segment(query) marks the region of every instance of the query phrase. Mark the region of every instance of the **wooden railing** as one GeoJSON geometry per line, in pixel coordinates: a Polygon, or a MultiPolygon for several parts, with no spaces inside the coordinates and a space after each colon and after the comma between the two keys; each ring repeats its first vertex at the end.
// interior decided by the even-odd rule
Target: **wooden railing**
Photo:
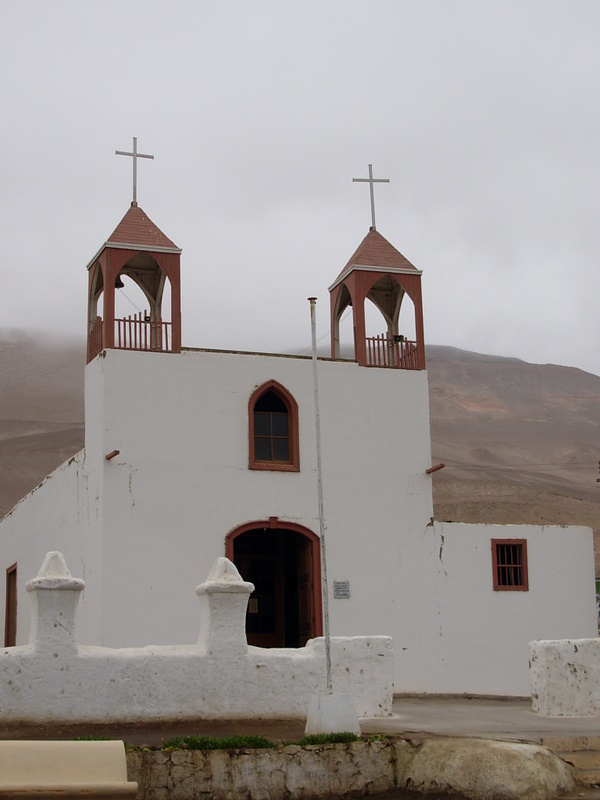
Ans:
{"type": "Polygon", "coordinates": [[[115,339],[114,348],[119,349],[168,352],[171,350],[171,323],[151,320],[142,312],[138,314],[120,319],[115,319],[115,339]]]}
{"type": "MultiPolygon", "coordinates": [[[[164,352],[172,352],[172,323],[168,322],[150,320],[141,312],[127,318],[115,319],[114,342],[114,348],[134,350],[164,352]]],[[[88,338],[88,363],[105,347],[103,321],[101,317],[97,317],[88,338]]]]}
{"type": "Polygon", "coordinates": [[[419,369],[416,341],[411,341],[395,337],[387,333],[380,335],[366,338],[366,348],[367,364],[371,366],[387,367],[405,369],[419,369]]]}

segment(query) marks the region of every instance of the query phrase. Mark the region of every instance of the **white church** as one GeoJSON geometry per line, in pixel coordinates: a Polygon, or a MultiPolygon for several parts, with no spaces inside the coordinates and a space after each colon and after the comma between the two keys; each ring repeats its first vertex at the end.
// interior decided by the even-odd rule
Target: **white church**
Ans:
{"type": "MultiPolygon", "coordinates": [[[[313,377],[311,357],[182,347],[180,250],[139,207],[135,199],[115,229],[88,264],[88,354],[85,372],[85,448],[52,473],[0,521],[0,567],[6,571],[4,646],[28,642],[31,613],[25,586],[49,550],[62,551],[73,573],[87,582],[78,613],[78,642],[119,647],[193,642],[198,632],[193,593],[217,557],[227,555],[255,587],[246,612],[247,643],[266,648],[296,648],[324,633],[313,377]],[[124,278],[135,283],[144,294],[148,310],[129,318],[117,315],[115,298],[124,278]]],[[[331,356],[318,359],[324,521],[326,526],[329,618],[332,636],[391,635],[394,647],[394,689],[399,693],[529,694],[528,643],[532,640],[597,636],[592,535],[589,528],[445,523],[433,520],[429,409],[420,273],[373,225],[348,261],[330,267],[331,356]],[[340,356],[340,319],[351,312],[354,341],[353,357],[340,356]],[[381,313],[381,335],[368,337],[365,316],[367,300],[381,313]],[[398,332],[401,306],[409,305],[414,315],[414,337],[409,340],[398,332]]]]}

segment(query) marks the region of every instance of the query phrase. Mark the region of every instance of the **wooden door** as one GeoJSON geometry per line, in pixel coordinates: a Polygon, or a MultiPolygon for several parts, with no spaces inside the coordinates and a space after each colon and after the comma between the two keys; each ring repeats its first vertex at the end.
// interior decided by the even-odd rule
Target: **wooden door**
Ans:
{"type": "Polygon", "coordinates": [[[310,538],[296,531],[283,528],[258,528],[245,531],[233,540],[233,560],[244,580],[252,582],[256,588],[249,599],[246,617],[246,631],[248,644],[263,647],[303,647],[308,640],[316,635],[316,611],[314,561],[314,547],[319,547],[310,538]]]}
{"type": "Polygon", "coordinates": [[[244,580],[252,582],[256,588],[249,598],[246,619],[246,629],[248,644],[261,647],[283,647],[285,642],[284,587],[283,550],[281,538],[272,531],[250,531],[236,540],[235,551],[235,562],[244,580]]]}
{"type": "Polygon", "coordinates": [[[305,537],[298,537],[297,556],[297,581],[298,615],[299,647],[304,646],[309,639],[314,637],[314,619],[312,553],[313,543],[305,537]]]}

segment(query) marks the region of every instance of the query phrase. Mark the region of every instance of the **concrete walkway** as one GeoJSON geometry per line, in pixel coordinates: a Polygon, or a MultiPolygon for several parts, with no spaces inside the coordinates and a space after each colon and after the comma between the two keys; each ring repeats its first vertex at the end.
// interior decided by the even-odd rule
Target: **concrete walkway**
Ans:
{"type": "MultiPolygon", "coordinates": [[[[488,699],[451,696],[410,696],[396,696],[393,705],[393,717],[361,719],[361,730],[364,735],[383,734],[405,735],[410,738],[431,735],[472,737],[540,743],[543,738],[600,735],[600,717],[550,718],[532,713],[530,699],[488,699]]],[[[275,740],[298,741],[304,735],[304,723],[300,720],[275,720],[200,721],[177,724],[170,720],[161,725],[132,724],[124,720],[122,724],[100,725],[69,725],[3,726],[0,720],[0,739],[21,738],[68,739],[78,735],[101,734],[123,739],[134,744],[157,746],[164,740],[178,735],[197,734],[220,736],[239,734],[260,734],[275,740]]]]}
{"type": "MultiPolygon", "coordinates": [[[[507,740],[540,744],[544,738],[600,736],[600,717],[548,718],[533,714],[529,699],[489,699],[448,696],[411,696],[395,697],[392,717],[366,719],[361,721],[361,730],[364,735],[389,734],[420,740],[430,737],[468,737],[492,740],[507,740]]],[[[159,746],[165,740],[174,736],[193,734],[220,736],[239,734],[261,734],[273,740],[297,741],[303,737],[304,723],[300,720],[267,720],[205,721],[178,723],[166,719],[163,724],[147,725],[131,723],[124,720],[122,724],[108,725],[69,725],[3,726],[0,720],[0,739],[70,739],[74,736],[100,734],[142,746],[159,746]]],[[[562,800],[600,800],[600,791],[596,788],[589,788],[578,785],[562,800]]],[[[384,800],[404,800],[418,796],[399,789],[385,795],[384,800]]]]}
{"type": "Polygon", "coordinates": [[[532,713],[530,700],[509,698],[487,699],[450,696],[395,696],[393,706],[393,717],[361,720],[361,733],[368,735],[378,733],[452,736],[463,736],[539,743],[546,737],[600,735],[600,717],[545,717],[532,713]]]}

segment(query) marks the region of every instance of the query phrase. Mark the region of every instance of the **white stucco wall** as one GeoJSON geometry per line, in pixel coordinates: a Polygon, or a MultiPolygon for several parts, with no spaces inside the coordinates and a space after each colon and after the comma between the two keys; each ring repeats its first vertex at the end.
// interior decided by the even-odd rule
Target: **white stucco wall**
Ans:
{"type": "MultiPolygon", "coordinates": [[[[225,558],[218,559],[205,582],[197,587],[201,623],[195,644],[116,649],[79,645],[74,632],[77,603],[85,582],[72,577],[60,552],[48,553],[38,575],[26,585],[33,598],[33,624],[30,644],[0,650],[0,701],[3,723],[93,722],[270,718],[306,718],[312,696],[326,693],[326,671],[323,639],[312,640],[299,649],[264,649],[247,646],[244,631],[246,605],[254,585],[244,582],[233,565],[225,558]]],[[[391,714],[393,677],[393,652],[390,637],[333,638],[331,642],[332,666],[338,693],[349,695],[358,716],[385,716],[391,714]]]]}
{"type": "MultiPolygon", "coordinates": [[[[185,618],[173,622],[171,610],[183,601],[183,588],[223,553],[226,533],[243,523],[275,516],[318,532],[312,369],[310,359],[194,351],[177,356],[112,351],[88,366],[88,371],[103,372],[103,418],[100,425],[86,423],[86,451],[95,452],[103,474],[103,562],[105,603],[101,643],[123,647],[132,634],[135,643],[188,641],[193,634],[195,621],[185,618]],[[270,379],[276,379],[294,395],[299,407],[300,439],[300,473],[248,470],[248,400],[255,388],[270,379]],[[138,574],[147,576],[140,595],[126,599],[127,610],[136,621],[133,632],[123,626],[123,595],[134,560],[139,564],[138,574]],[[165,576],[179,576],[165,603],[165,576]],[[118,449],[121,454],[107,463],[100,455],[118,449]]],[[[352,362],[319,362],[324,484],[330,580],[350,580],[352,599],[331,604],[331,622],[336,635],[353,635],[358,631],[385,634],[390,622],[385,616],[373,617],[373,607],[386,605],[392,592],[393,564],[381,569],[380,553],[395,549],[399,538],[417,536],[432,515],[431,478],[424,473],[430,462],[426,373],[361,368],[352,362]]]]}
{"type": "MultiPolygon", "coordinates": [[[[5,567],[19,560],[19,575],[33,574],[31,557],[23,555],[20,539],[24,530],[36,541],[36,562],[45,550],[61,548],[90,584],[80,611],[79,641],[121,647],[194,641],[198,622],[193,613],[174,613],[174,609],[188,608],[189,587],[224,551],[225,536],[238,525],[275,516],[318,532],[312,365],[306,358],[207,351],[184,351],[181,355],[107,351],[86,367],[86,456],[78,462],[82,477],[54,493],[50,481],[45,495],[16,509],[12,520],[0,522],[0,553],[5,567]],[[299,403],[300,473],[248,470],[248,400],[255,388],[272,378],[285,386],[299,403]],[[104,455],[116,449],[120,455],[106,462],[104,455]]],[[[528,644],[532,639],[594,636],[596,632],[592,535],[590,529],[430,523],[432,514],[429,415],[426,373],[358,367],[355,363],[319,360],[324,501],[327,535],[331,628],[333,636],[391,635],[396,653],[395,688],[397,692],[468,692],[486,694],[529,694],[528,644]],[[529,557],[529,592],[493,592],[491,538],[526,538],[529,557]],[[350,599],[332,599],[332,584],[339,580],[350,582],[350,599]]],[[[19,642],[26,641],[28,607],[19,602],[19,642]]]]}
{"type": "Polygon", "coordinates": [[[437,522],[425,531],[417,563],[421,584],[418,593],[419,603],[412,605],[400,625],[400,634],[394,633],[398,661],[396,691],[411,691],[488,694],[529,695],[528,644],[535,637],[590,636],[597,632],[595,605],[594,564],[592,530],[579,527],[506,525],[485,525],[437,522]],[[529,591],[493,591],[491,539],[525,539],[527,543],[529,591]]]}
{"type": "MultiPolygon", "coordinates": [[[[0,569],[4,570],[17,562],[17,605],[18,611],[17,644],[28,642],[31,616],[31,604],[25,590],[26,580],[35,574],[47,550],[53,546],[59,546],[76,570],[86,578],[92,573],[98,574],[100,562],[90,551],[90,542],[95,551],[101,539],[97,534],[101,511],[98,493],[92,485],[94,479],[86,468],[86,453],[82,450],[65,462],[24,498],[0,522],[0,569]]],[[[99,635],[99,597],[94,607],[93,591],[82,602],[82,612],[85,616],[88,636],[99,635]]],[[[4,619],[6,595],[0,592],[1,618],[4,619]]]]}

